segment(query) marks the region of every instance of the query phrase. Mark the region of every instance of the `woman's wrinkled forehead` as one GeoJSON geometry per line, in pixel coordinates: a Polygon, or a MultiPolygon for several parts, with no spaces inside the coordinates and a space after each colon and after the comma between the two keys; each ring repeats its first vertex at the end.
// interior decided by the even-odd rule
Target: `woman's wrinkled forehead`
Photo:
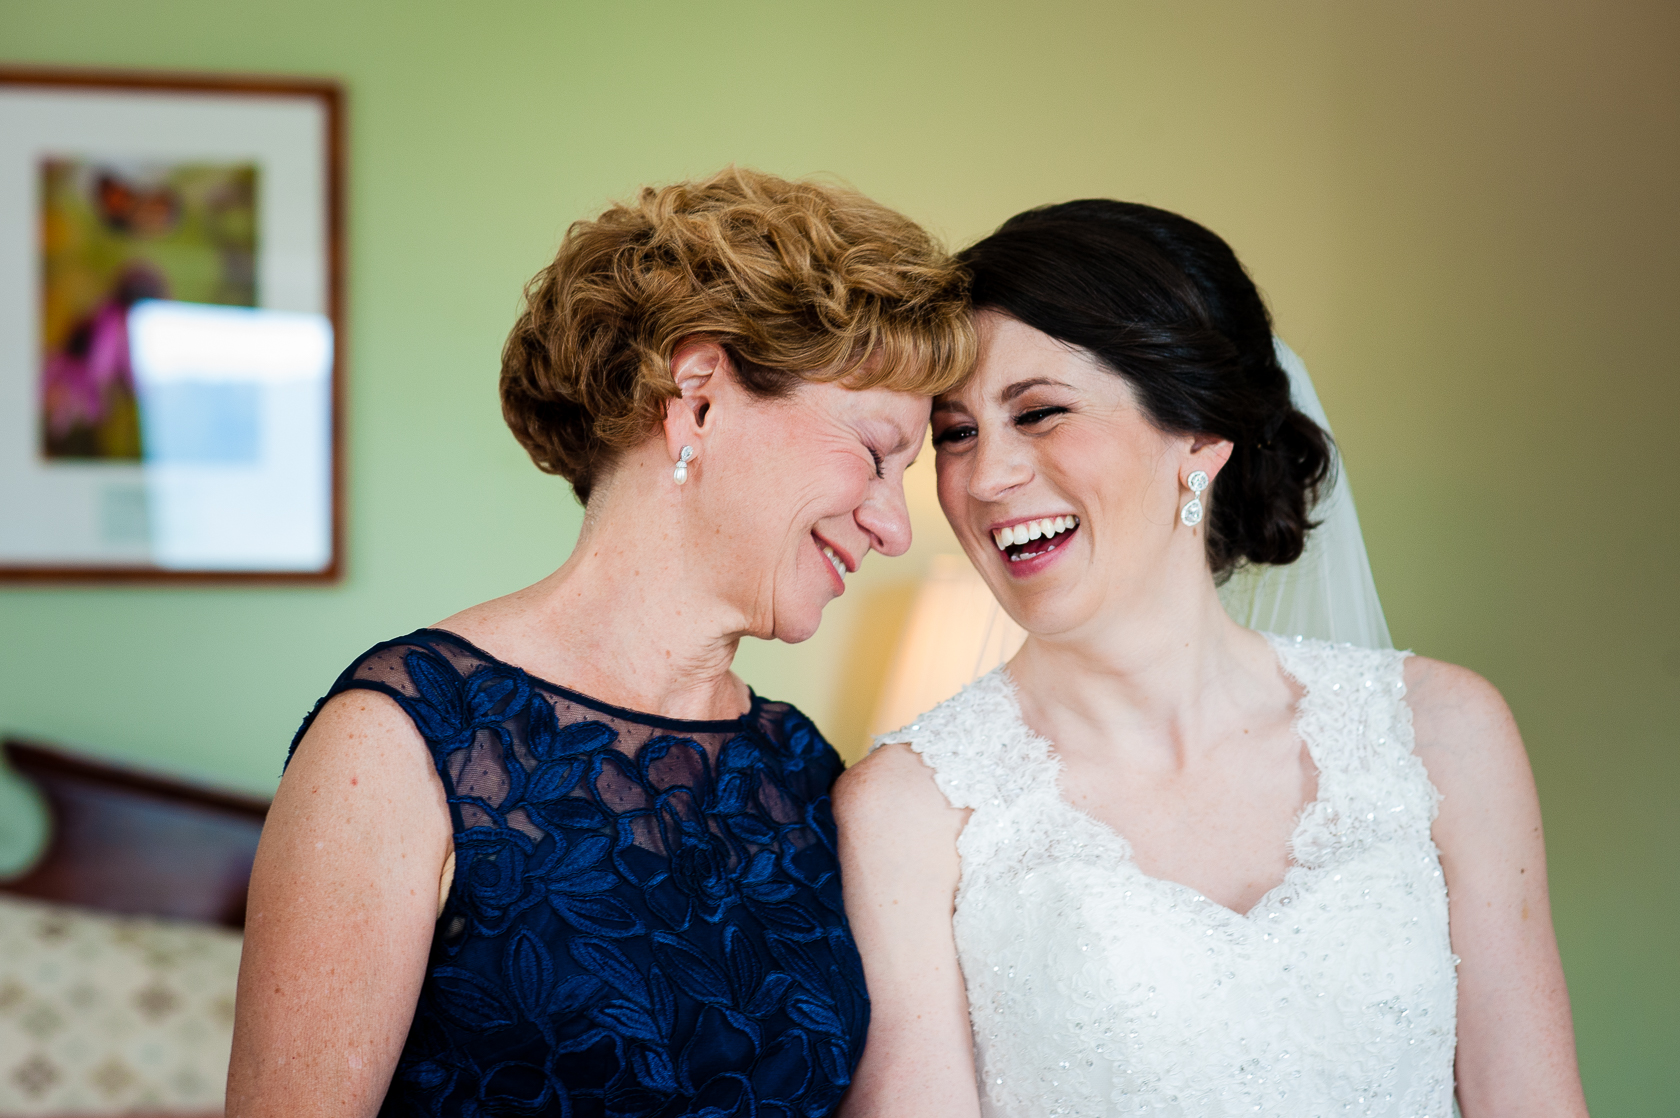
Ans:
{"type": "Polygon", "coordinates": [[[823,425],[834,424],[869,435],[876,450],[887,456],[919,448],[931,405],[930,396],[882,387],[856,389],[833,383],[807,383],[796,389],[789,399],[812,409],[823,425]]]}

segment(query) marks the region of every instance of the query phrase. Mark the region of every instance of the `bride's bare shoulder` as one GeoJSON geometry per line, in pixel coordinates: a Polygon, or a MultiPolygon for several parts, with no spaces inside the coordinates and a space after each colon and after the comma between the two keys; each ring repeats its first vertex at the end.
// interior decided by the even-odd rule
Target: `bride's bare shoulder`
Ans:
{"type": "Polygon", "coordinates": [[[1533,783],[1526,751],[1513,716],[1502,695],[1493,684],[1469,668],[1423,657],[1410,657],[1404,667],[1406,698],[1412,712],[1415,749],[1435,787],[1446,797],[1441,811],[1451,817],[1474,804],[1485,810],[1495,790],[1514,795],[1513,811],[1533,797],[1533,783]]]}
{"type": "Polygon", "coordinates": [[[1404,667],[1406,698],[1412,710],[1415,736],[1419,747],[1454,747],[1516,738],[1515,722],[1503,697],[1494,685],[1471,669],[1426,657],[1407,657],[1404,667]]]}
{"type": "Polygon", "coordinates": [[[891,819],[903,824],[918,819],[930,821],[954,821],[959,829],[968,812],[953,808],[935,782],[933,771],[908,742],[898,742],[881,746],[843,773],[835,784],[832,794],[835,813],[842,827],[891,819]]]}

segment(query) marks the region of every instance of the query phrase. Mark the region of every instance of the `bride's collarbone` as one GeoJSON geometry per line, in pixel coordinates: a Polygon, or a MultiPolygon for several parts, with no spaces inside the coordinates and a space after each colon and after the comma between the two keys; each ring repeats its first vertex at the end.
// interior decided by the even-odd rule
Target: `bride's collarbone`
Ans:
{"type": "Polygon", "coordinates": [[[1304,811],[1318,796],[1318,772],[1305,745],[1291,735],[1288,739],[1253,743],[1248,748],[1221,749],[1183,766],[1147,765],[1112,755],[1100,761],[1087,757],[1062,757],[1059,790],[1065,804],[1102,824],[1124,841],[1133,865],[1146,876],[1185,886],[1236,912],[1246,912],[1281,881],[1291,865],[1290,844],[1304,811]]]}

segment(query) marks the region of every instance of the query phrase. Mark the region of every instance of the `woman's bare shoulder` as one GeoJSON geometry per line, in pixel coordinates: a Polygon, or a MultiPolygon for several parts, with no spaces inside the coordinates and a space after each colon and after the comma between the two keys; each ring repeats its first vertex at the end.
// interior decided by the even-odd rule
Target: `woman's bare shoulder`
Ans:
{"type": "Polygon", "coordinates": [[[303,760],[306,754],[316,756],[327,753],[326,744],[330,743],[340,749],[379,739],[390,739],[425,744],[412,720],[393,697],[381,691],[358,687],[341,691],[326,701],[315,715],[299,744],[292,764],[303,760]]]}
{"type": "MultiPolygon", "coordinates": [[[[428,748],[416,725],[393,697],[379,691],[357,688],[335,694],[318,711],[288,763],[275,804],[289,808],[304,788],[348,786],[380,802],[432,807],[442,804],[443,795],[428,748]]],[[[283,812],[270,818],[285,818],[290,812],[283,812]]]]}
{"type": "Polygon", "coordinates": [[[469,606],[437,622],[430,627],[456,635],[479,647],[493,651],[504,648],[518,653],[533,644],[541,648],[552,636],[533,618],[533,612],[540,604],[542,582],[499,597],[469,606]]]}

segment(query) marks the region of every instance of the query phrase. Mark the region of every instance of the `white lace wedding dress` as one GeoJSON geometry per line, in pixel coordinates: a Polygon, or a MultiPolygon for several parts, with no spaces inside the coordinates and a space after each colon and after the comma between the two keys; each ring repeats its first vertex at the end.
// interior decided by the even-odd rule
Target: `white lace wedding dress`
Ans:
{"type": "Polygon", "coordinates": [[[1318,769],[1318,798],[1304,810],[1292,840],[1293,862],[1284,880],[1246,914],[1237,914],[1183,885],[1143,875],[1122,835],[1067,803],[1058,786],[1059,760],[1023,722],[1008,676],[995,670],[884,742],[908,741],[934,770],[937,784],[953,805],[973,810],[959,841],[962,869],[953,926],[969,998],[984,1115],[1009,1117],[1134,1115],[1205,1118],[1245,1115],[1451,1118],[1456,985],[1443,876],[1430,830],[1438,796],[1413,752],[1410,712],[1404,701],[1403,653],[1272,637],[1283,667],[1303,688],[1296,725],[1318,769]]]}

